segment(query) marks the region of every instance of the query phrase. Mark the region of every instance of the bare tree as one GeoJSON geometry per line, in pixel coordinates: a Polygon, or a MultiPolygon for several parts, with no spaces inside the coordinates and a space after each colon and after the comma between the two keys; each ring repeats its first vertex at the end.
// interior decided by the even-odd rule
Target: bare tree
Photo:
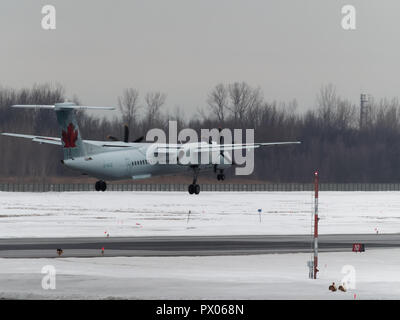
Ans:
{"type": "Polygon", "coordinates": [[[318,113],[323,122],[327,126],[333,124],[334,120],[335,110],[337,106],[338,102],[338,98],[336,92],[336,88],[331,84],[327,84],[329,85],[322,86],[318,95],[317,94],[317,99],[318,113]]]}
{"type": "Polygon", "coordinates": [[[147,108],[147,124],[150,128],[152,126],[159,120],[160,116],[160,108],[165,104],[166,98],[166,94],[159,92],[150,92],[146,94],[145,99],[146,104],[147,108]]]}
{"type": "Polygon", "coordinates": [[[124,90],[122,96],[118,98],[118,104],[122,114],[124,123],[130,128],[134,125],[137,119],[138,110],[140,109],[139,100],[139,94],[138,90],[131,88],[129,88],[124,90]]]}
{"type": "Polygon", "coordinates": [[[230,103],[227,107],[232,113],[235,121],[240,120],[240,121],[244,120],[247,112],[252,109],[257,108],[261,105],[263,101],[260,88],[252,89],[247,83],[243,82],[240,83],[236,82],[228,86],[230,100],[230,103]]]}
{"type": "MultiPolygon", "coordinates": [[[[258,150],[255,154],[256,165],[253,177],[264,181],[299,182],[309,182],[311,173],[317,168],[321,171],[325,182],[400,182],[400,168],[398,164],[400,152],[400,102],[396,99],[383,99],[371,104],[371,123],[367,130],[360,130],[358,124],[357,107],[336,93],[335,88],[331,85],[322,88],[318,96],[318,108],[302,113],[295,113],[295,102],[288,104],[275,101],[265,102],[260,91],[242,82],[224,86],[227,91],[224,128],[255,128],[255,141],[274,141],[299,140],[303,143],[298,146],[288,146],[284,148],[266,148],[258,150]],[[237,122],[232,121],[236,116],[237,122]]],[[[26,88],[16,89],[0,87],[0,132],[14,132],[58,137],[60,133],[54,112],[50,110],[16,110],[9,107],[14,104],[51,104],[57,101],[65,101],[62,87],[44,84],[26,88]]],[[[60,181],[79,175],[73,171],[67,170],[59,162],[60,150],[48,145],[38,145],[26,140],[0,136],[0,181],[44,181],[53,177],[61,177],[60,181]]],[[[136,120],[133,133],[138,136],[147,128],[149,122],[165,130],[169,119],[178,120],[178,128],[189,127],[199,132],[203,128],[214,128],[219,125],[217,117],[198,111],[202,116],[195,115],[184,118],[183,109],[177,108],[169,113],[160,113],[160,109],[165,102],[165,95],[155,92],[147,95],[144,106],[147,115],[136,120]]],[[[103,140],[105,135],[115,132],[121,127],[120,119],[98,118],[82,112],[78,118],[84,139],[103,140]]],[[[127,89],[119,100],[121,110],[125,110],[124,106],[134,106],[133,117],[140,116],[138,109],[138,95],[127,89]]],[[[209,112],[208,101],[204,104],[209,112]]]]}
{"type": "Polygon", "coordinates": [[[207,103],[211,112],[215,114],[219,122],[224,122],[225,118],[225,112],[227,107],[228,99],[228,91],[225,86],[221,83],[217,85],[216,85],[209,95],[208,96],[207,103]]]}
{"type": "Polygon", "coordinates": [[[349,102],[343,99],[337,95],[335,87],[331,84],[321,87],[320,91],[317,97],[318,112],[319,116],[322,121],[324,126],[338,127],[341,130],[345,128],[349,127],[355,124],[356,107],[349,102]]]}

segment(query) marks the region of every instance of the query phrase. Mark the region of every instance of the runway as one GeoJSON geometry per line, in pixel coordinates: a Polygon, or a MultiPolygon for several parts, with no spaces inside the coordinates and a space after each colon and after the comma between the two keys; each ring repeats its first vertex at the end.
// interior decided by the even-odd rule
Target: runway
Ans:
{"type": "MultiPolygon", "coordinates": [[[[306,252],[311,252],[312,244],[312,238],[308,235],[246,235],[236,236],[179,236],[157,237],[75,238],[30,238],[0,239],[0,258],[49,258],[58,257],[55,249],[60,248],[64,251],[62,257],[97,257],[102,256],[101,249],[104,248],[104,256],[112,257],[147,256],[203,256],[226,255],[239,255],[306,252]]],[[[366,250],[374,248],[389,248],[400,247],[400,234],[340,234],[336,235],[320,235],[319,240],[319,252],[327,252],[331,251],[342,252],[352,251],[352,243],[364,243],[366,250]]]]}

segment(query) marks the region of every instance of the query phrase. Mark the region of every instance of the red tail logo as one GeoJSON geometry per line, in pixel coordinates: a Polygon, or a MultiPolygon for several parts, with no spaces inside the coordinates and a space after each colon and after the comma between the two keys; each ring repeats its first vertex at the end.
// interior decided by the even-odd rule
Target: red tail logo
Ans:
{"type": "Polygon", "coordinates": [[[67,128],[67,131],[62,130],[62,140],[64,143],[64,148],[75,148],[76,146],[76,142],[78,138],[78,131],[77,131],[72,123],[70,123],[67,128]]]}

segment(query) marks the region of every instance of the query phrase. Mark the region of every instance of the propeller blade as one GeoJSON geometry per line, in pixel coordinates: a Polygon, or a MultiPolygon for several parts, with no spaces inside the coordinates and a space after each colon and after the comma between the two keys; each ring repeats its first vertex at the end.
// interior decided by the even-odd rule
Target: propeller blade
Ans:
{"type": "Polygon", "coordinates": [[[127,143],[129,142],[129,128],[125,123],[124,128],[124,142],[127,143]]]}
{"type": "Polygon", "coordinates": [[[107,139],[113,141],[119,141],[119,139],[115,138],[117,137],[111,136],[107,136],[107,139]]]}
{"type": "MultiPolygon", "coordinates": [[[[222,128],[220,127],[218,128],[219,134],[219,143],[220,145],[223,144],[223,137],[221,135],[222,128]]],[[[220,151],[220,155],[224,156],[222,148],[220,151]]]]}
{"type": "MultiPolygon", "coordinates": [[[[234,158],[234,152],[232,149],[231,155],[232,165],[237,165],[234,158]]],[[[233,133],[232,138],[232,144],[235,144],[235,140],[234,140],[235,138],[233,133]]]]}
{"type": "Polygon", "coordinates": [[[144,140],[144,136],[142,136],[133,141],[134,143],[138,143],[144,140]]]}

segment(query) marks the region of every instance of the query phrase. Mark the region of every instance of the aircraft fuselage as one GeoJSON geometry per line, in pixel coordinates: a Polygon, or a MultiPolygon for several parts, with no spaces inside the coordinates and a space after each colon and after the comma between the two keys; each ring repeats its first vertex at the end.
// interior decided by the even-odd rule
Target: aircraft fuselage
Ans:
{"type": "MultiPolygon", "coordinates": [[[[165,175],[186,172],[192,169],[187,166],[179,164],[158,164],[154,165],[149,163],[146,158],[146,153],[147,147],[143,147],[141,148],[126,148],[122,150],[113,150],[113,152],[105,152],[72,159],[67,159],[63,161],[64,165],[70,168],[91,176],[104,180],[144,179],[153,176],[165,175]]],[[[200,165],[202,170],[213,169],[213,164],[208,165],[200,165]]]]}

